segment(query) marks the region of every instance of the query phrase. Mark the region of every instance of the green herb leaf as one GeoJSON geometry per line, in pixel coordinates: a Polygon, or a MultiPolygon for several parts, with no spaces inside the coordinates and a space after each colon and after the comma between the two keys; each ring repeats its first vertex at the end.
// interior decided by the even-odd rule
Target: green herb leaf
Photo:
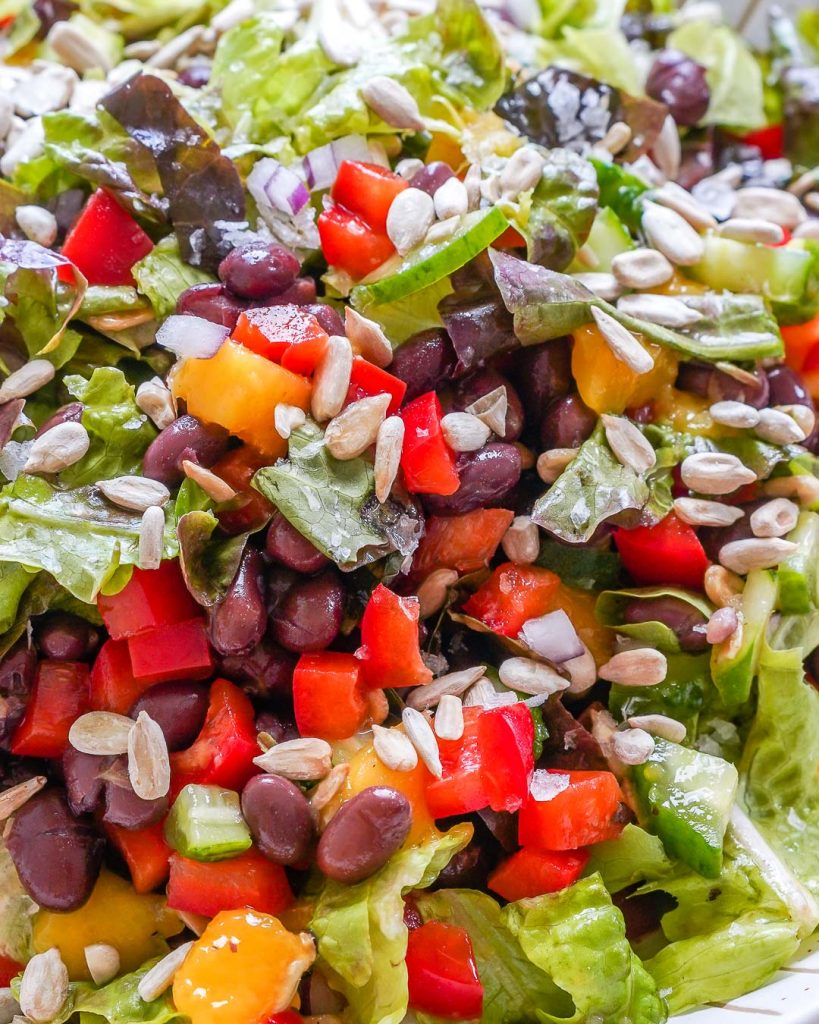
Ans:
{"type": "Polygon", "coordinates": [[[173,236],[168,236],[160,241],[143,259],[134,265],[132,271],[140,292],[147,296],[150,301],[157,318],[164,318],[175,311],[178,298],[181,293],[193,285],[216,280],[212,275],[189,265],[182,260],[177,239],[173,236]]]}

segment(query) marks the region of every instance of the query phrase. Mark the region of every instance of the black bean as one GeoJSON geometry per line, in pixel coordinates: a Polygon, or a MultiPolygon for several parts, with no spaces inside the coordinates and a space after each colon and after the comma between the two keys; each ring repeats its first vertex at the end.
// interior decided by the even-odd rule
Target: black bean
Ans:
{"type": "Polygon", "coordinates": [[[242,813],[258,848],[270,860],[281,865],[293,865],[306,860],[313,838],[313,823],[310,806],[302,791],[291,781],[277,775],[257,775],[249,781],[242,792],[241,801],[242,813]]]}
{"type": "Polygon", "coordinates": [[[169,798],[165,796],[157,799],[147,800],[140,797],[135,793],[128,776],[126,757],[117,758],[110,770],[111,777],[105,782],[105,807],[103,815],[103,822],[129,830],[137,830],[148,827],[164,818],[169,809],[169,798]]]}
{"type": "Polygon", "coordinates": [[[676,384],[679,389],[697,394],[708,399],[712,403],[725,400],[741,401],[758,408],[763,408],[768,404],[769,396],[768,378],[762,370],[754,370],[755,383],[743,382],[711,366],[694,362],[680,363],[676,384]]]}
{"type": "Polygon", "coordinates": [[[506,390],[507,408],[504,431],[499,440],[510,442],[518,439],[523,431],[524,421],[524,413],[521,401],[515,389],[507,379],[493,369],[481,369],[458,381],[453,388],[452,399],[452,407],[457,411],[461,411],[485,395],[503,386],[506,390]]]}
{"type": "Polygon", "coordinates": [[[629,602],[623,610],[623,624],[633,624],[649,622],[661,622],[674,632],[680,644],[681,649],[687,652],[696,652],[704,650],[707,646],[705,631],[707,620],[705,615],[682,599],[671,596],[662,596],[654,598],[636,599],[629,602]]]}
{"type": "Polygon", "coordinates": [[[433,161],[417,171],[409,181],[410,186],[425,192],[432,196],[440,186],[454,176],[452,168],[447,164],[441,161],[433,161]]]}
{"type": "Polygon", "coordinates": [[[223,657],[220,662],[220,670],[225,676],[239,684],[246,693],[256,698],[287,697],[292,691],[292,679],[297,657],[292,653],[281,648],[268,637],[264,637],[255,648],[243,655],[223,657]]]}
{"type": "Polygon", "coordinates": [[[29,647],[25,639],[21,639],[0,661],[0,750],[10,750],[13,734],[24,716],[33,685],[36,666],[36,654],[33,647],[29,647]]]}
{"type": "Polygon", "coordinates": [[[488,875],[494,866],[492,855],[484,843],[473,841],[466,847],[455,854],[439,874],[434,886],[436,889],[451,888],[485,889],[488,875]]]}
{"type": "Polygon", "coordinates": [[[73,402],[62,406],[50,417],[44,421],[34,436],[38,438],[52,428],[66,422],[81,422],[84,407],[82,403],[78,402],[73,402]]]}
{"type": "Polygon", "coordinates": [[[181,293],[177,301],[176,313],[182,315],[193,315],[228,328],[232,331],[236,326],[239,317],[244,310],[248,309],[250,304],[232,295],[224,285],[217,283],[205,283],[192,286],[181,293]]]}
{"type": "Polygon", "coordinates": [[[578,394],[570,394],[553,401],[547,406],[541,422],[540,435],[541,444],[544,450],[559,448],[575,448],[582,444],[593,432],[597,419],[596,414],[587,407],[578,394]]]}
{"type": "Polygon", "coordinates": [[[209,684],[189,681],[171,681],[157,684],[151,687],[136,700],[129,713],[135,720],[141,711],[145,711],[161,728],[170,752],[184,749],[192,744],[201,730],[208,710],[209,696],[209,684]]]}
{"type": "Polygon", "coordinates": [[[819,647],[808,656],[805,662],[805,667],[807,671],[812,677],[815,686],[819,686],[819,647]]]}
{"type": "Polygon", "coordinates": [[[704,67],[679,51],[668,49],[659,53],[649,71],[645,87],[648,96],[666,105],[678,125],[693,126],[703,117],[709,106],[710,92],[704,67]]]}
{"type": "Polygon", "coordinates": [[[315,281],[308,277],[297,277],[293,283],[281,294],[264,300],[265,305],[293,304],[303,306],[315,303],[317,292],[315,281]]]}
{"type": "Polygon", "coordinates": [[[312,302],[304,305],[305,310],[315,316],[323,330],[329,335],[344,336],[345,332],[344,322],[336,309],[327,303],[320,303],[312,302]]]}
{"type": "Polygon", "coordinates": [[[218,275],[227,288],[235,295],[250,300],[260,300],[280,294],[292,285],[300,271],[300,263],[293,253],[278,244],[254,241],[233,249],[221,262],[218,269],[218,275]]]}
{"type": "Polygon", "coordinates": [[[501,503],[519,481],[521,473],[521,458],[519,450],[515,446],[499,442],[488,444],[478,451],[461,455],[457,465],[460,481],[458,489],[450,496],[431,495],[425,496],[424,501],[427,511],[433,514],[461,514],[479,508],[501,503]]]}
{"type": "Polygon", "coordinates": [[[24,889],[41,908],[54,911],[69,911],[77,909],[88,899],[98,876],[104,851],[104,841],[96,832],[90,817],[73,817],[64,793],[57,789],[47,789],[33,797],[15,815],[7,840],[7,847],[24,889]]]}
{"type": "Polygon", "coordinates": [[[68,20],[77,9],[77,4],[69,0],[34,0],[32,9],[40,23],[36,38],[44,40],[50,30],[56,22],[68,20]]]}
{"type": "Polygon", "coordinates": [[[327,570],[319,576],[296,582],[289,590],[271,614],[270,624],[273,638],[285,649],[299,653],[324,650],[334,641],[341,627],[345,600],[345,592],[336,572],[332,570],[327,570]]]}
{"type": "Polygon", "coordinates": [[[446,332],[442,330],[427,330],[414,335],[396,349],[390,368],[391,373],[407,384],[405,401],[409,401],[427,392],[440,387],[451,375],[456,363],[454,350],[446,332]]]}
{"type": "Polygon", "coordinates": [[[163,483],[169,487],[175,487],[183,481],[184,475],[181,465],[184,460],[191,460],[207,468],[214,464],[226,451],[228,442],[227,430],[214,425],[206,425],[191,415],[183,415],[161,431],[148,447],[143,458],[143,472],[145,476],[163,483]]]}
{"type": "Polygon", "coordinates": [[[455,294],[444,298],[439,305],[439,312],[458,359],[452,375],[459,377],[483,365],[490,359],[500,353],[519,348],[520,344],[514,332],[512,317],[497,294],[480,294],[476,297],[471,293],[466,296],[455,294]]]}
{"type": "Polygon", "coordinates": [[[780,365],[767,370],[767,375],[769,387],[769,404],[774,405],[804,405],[813,408],[814,403],[800,376],[788,366],[780,365]]]}
{"type": "Polygon", "coordinates": [[[271,521],[267,531],[265,549],[267,554],[274,562],[300,573],[311,574],[319,571],[329,564],[329,559],[320,551],[277,510],[271,521]]]}
{"type": "Polygon", "coordinates": [[[99,642],[99,633],[93,625],[80,617],[72,614],[59,612],[50,614],[34,620],[34,638],[41,656],[48,659],[71,661],[80,661],[89,656],[96,650],[99,642]]]}
{"type": "Polygon", "coordinates": [[[264,565],[261,554],[253,548],[247,548],[243,554],[238,570],[224,598],[209,614],[209,636],[211,644],[221,655],[237,655],[249,651],[260,642],[267,626],[267,616],[264,591],[264,565]]]}
{"type": "Polygon", "coordinates": [[[401,847],[410,831],[412,820],[411,804],[403,794],[389,787],[379,786],[366,788],[341,806],[322,834],[317,850],[317,865],[327,877],[352,885],[373,874],[401,847]]]}
{"type": "Polygon", "coordinates": [[[62,769],[69,807],[74,815],[93,813],[99,805],[103,795],[105,780],[100,776],[110,766],[111,758],[84,753],[68,746],[62,758],[62,769]]]}
{"type": "Polygon", "coordinates": [[[286,714],[280,711],[276,712],[265,710],[256,716],[255,723],[256,733],[266,732],[278,743],[293,739],[299,738],[299,733],[292,714],[286,714]]]}
{"type": "Polygon", "coordinates": [[[19,417],[25,406],[25,399],[13,399],[0,404],[0,448],[4,447],[12,437],[16,427],[19,417]]]}
{"type": "Polygon", "coordinates": [[[210,81],[211,68],[210,64],[202,61],[197,61],[190,64],[179,72],[178,77],[179,82],[191,88],[198,89],[203,88],[210,81]]]}
{"type": "Polygon", "coordinates": [[[570,343],[568,338],[558,338],[543,344],[522,349],[515,359],[516,382],[527,417],[532,424],[540,424],[547,406],[554,399],[563,397],[570,391],[572,384],[570,343]]]}

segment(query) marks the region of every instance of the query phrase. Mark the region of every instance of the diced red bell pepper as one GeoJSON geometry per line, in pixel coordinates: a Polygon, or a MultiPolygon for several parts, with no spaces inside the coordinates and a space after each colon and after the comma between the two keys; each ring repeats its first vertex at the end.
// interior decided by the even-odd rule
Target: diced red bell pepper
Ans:
{"type": "Polygon", "coordinates": [[[459,740],[438,740],[439,751],[443,772],[441,779],[434,779],[427,785],[426,794],[427,806],[433,818],[438,819],[474,812],[488,806],[489,802],[485,786],[485,776],[481,769],[481,757],[478,738],[478,722],[482,712],[481,707],[464,708],[464,732],[459,740]]]}
{"type": "Polygon", "coordinates": [[[344,160],[340,164],[336,179],[329,194],[336,203],[358,216],[375,231],[386,232],[387,215],[395,197],[408,187],[408,182],[397,174],[382,166],[364,162],[344,160]]]}
{"type": "Polygon", "coordinates": [[[260,1024],[304,1024],[304,1019],[300,1014],[293,1010],[288,1009],[271,1015],[265,1018],[260,1024]]]}
{"type": "Polygon", "coordinates": [[[477,732],[481,779],[489,806],[496,811],[514,812],[519,810],[528,798],[530,784],[534,769],[534,723],[530,709],[523,703],[510,706],[503,706],[486,710],[477,719],[477,732]]]}
{"type": "Polygon", "coordinates": [[[657,525],[650,527],[644,526],[631,529],[619,528],[613,536],[623,565],[635,581],[641,585],[659,584],[674,585],[696,589],[702,588],[704,574],[710,563],[694,528],[680,520],[672,511],[657,525]]]}
{"type": "Polygon", "coordinates": [[[291,303],[249,310],[241,314],[233,333],[233,339],[251,350],[300,374],[311,374],[323,355],[328,341],[328,336],[314,316],[302,308],[291,303]]]}
{"type": "Polygon", "coordinates": [[[580,877],[590,856],[586,850],[570,851],[542,851],[525,847],[504,861],[488,876],[487,887],[509,902],[555,892],[565,888],[580,877]]]}
{"type": "Polygon", "coordinates": [[[251,776],[258,773],[252,759],[261,753],[256,740],[255,713],[251,702],[241,689],[225,679],[216,679],[211,687],[208,712],[202,730],[193,745],[188,749],[171,755],[172,789],[176,794],[188,783],[217,785],[240,791],[251,776]]]}
{"type": "Polygon", "coordinates": [[[67,746],[69,730],[74,721],[89,709],[89,670],[87,665],[79,662],[44,660],[38,664],[31,696],[24,716],[14,734],[12,741],[12,753],[19,756],[50,758],[61,758],[67,746]]]}
{"type": "Polygon", "coordinates": [[[785,357],[787,365],[798,373],[804,370],[814,370],[819,368],[819,315],[804,323],[781,327],[781,332],[785,347],[785,357]]]}
{"type": "Polygon", "coordinates": [[[368,707],[361,675],[361,664],[353,654],[324,651],[300,656],[293,677],[293,700],[296,723],[300,734],[330,740],[339,740],[348,738],[360,730],[367,717],[368,707]]]}
{"type": "Polygon", "coordinates": [[[567,771],[549,770],[549,774],[553,774],[567,781],[566,787],[547,800],[538,800],[531,795],[521,810],[519,816],[519,841],[522,846],[545,850],[574,850],[619,836],[624,824],[616,819],[623,798],[617,780],[611,772],[599,771],[567,771]]]}
{"type": "Polygon", "coordinates": [[[293,897],[284,869],[266,858],[258,850],[252,849],[238,856],[217,862],[204,862],[191,860],[174,853],[170,859],[170,876],[167,889],[168,905],[171,909],[212,917],[223,911],[249,908],[272,915],[278,915],[292,904],[293,897]]]}
{"type": "Polygon", "coordinates": [[[413,573],[422,577],[439,568],[450,568],[462,573],[470,572],[484,567],[493,558],[502,538],[514,517],[514,512],[503,509],[477,509],[471,512],[451,517],[433,516],[426,520],[426,532],[413,559],[413,573]]]}
{"type": "Polygon", "coordinates": [[[319,216],[317,222],[322,251],[328,264],[344,271],[357,280],[365,277],[392,256],[395,250],[387,235],[373,230],[360,217],[337,205],[324,210],[319,216]]]}
{"type": "Polygon", "coordinates": [[[455,454],[445,442],[441,426],[443,412],[441,404],[435,392],[427,392],[406,405],[399,414],[404,422],[405,433],[401,458],[401,465],[408,490],[413,493],[451,495],[457,490],[460,482],[455,463],[455,454]]]}
{"type": "Polygon", "coordinates": [[[90,698],[89,705],[92,710],[101,710],[127,715],[135,702],[152,684],[136,680],[133,675],[127,641],[109,639],[102,646],[92,667],[90,679],[90,698]]]}
{"type": "Polygon", "coordinates": [[[369,689],[395,687],[410,687],[424,684],[432,681],[432,673],[421,658],[418,627],[420,614],[420,603],[416,597],[401,597],[380,583],[372,593],[361,621],[362,644],[355,656],[360,660],[364,685],[369,689]]]}
{"type": "Polygon", "coordinates": [[[745,134],[741,137],[741,141],[747,145],[757,147],[760,151],[761,155],[764,160],[780,159],[784,154],[784,125],[780,123],[775,123],[745,134]]]}
{"type": "Polygon", "coordinates": [[[220,508],[216,514],[223,530],[232,535],[258,531],[270,520],[275,511],[275,506],[251,485],[252,478],[259,469],[269,464],[269,460],[248,445],[243,445],[238,448],[231,450],[211,467],[211,471],[224,480],[237,492],[237,496],[228,508],[220,508]]]}
{"type": "Polygon", "coordinates": [[[92,285],[135,285],[131,268],[153,249],[153,241],[127,211],[104,189],[99,189],[90,198],[77,221],[66,237],[62,252],[80,271],[92,285]]]}
{"type": "Polygon", "coordinates": [[[469,1020],[480,1018],[483,1010],[483,986],[479,977],[469,932],[458,926],[438,921],[430,921],[409,933],[406,963],[408,976],[409,1004],[411,1009],[447,1019],[469,1020]]]}
{"type": "Polygon", "coordinates": [[[382,369],[369,362],[360,356],[356,356],[353,361],[350,385],[345,402],[349,403],[367,397],[383,394],[388,394],[392,397],[387,410],[388,415],[394,414],[399,408],[406,392],[407,387],[406,383],[382,369]]]}
{"type": "Polygon", "coordinates": [[[527,621],[545,614],[554,608],[561,579],[549,570],[531,565],[519,565],[507,561],[496,568],[489,579],[463,604],[463,612],[478,619],[495,632],[504,636],[516,638],[527,621]]]}
{"type": "Polygon", "coordinates": [[[186,588],[178,560],[164,560],[156,570],[146,570],[135,568],[127,585],[116,595],[99,595],[97,601],[98,608],[107,630],[113,639],[123,639],[134,635],[144,630],[188,620],[199,614],[200,609],[186,588]]]}
{"type": "Polygon", "coordinates": [[[132,830],[106,823],[104,827],[107,837],[123,858],[129,870],[134,888],[137,893],[149,893],[164,883],[168,877],[170,857],[173,852],[164,838],[164,820],[137,830],[132,830]]]}
{"type": "Polygon", "coordinates": [[[12,980],[24,970],[24,966],[10,957],[0,954],[0,987],[4,988],[8,988],[12,980]]]}
{"type": "Polygon", "coordinates": [[[204,622],[200,617],[147,630],[127,639],[134,679],[139,682],[154,683],[183,679],[191,680],[204,679],[211,675],[214,665],[204,622]]]}

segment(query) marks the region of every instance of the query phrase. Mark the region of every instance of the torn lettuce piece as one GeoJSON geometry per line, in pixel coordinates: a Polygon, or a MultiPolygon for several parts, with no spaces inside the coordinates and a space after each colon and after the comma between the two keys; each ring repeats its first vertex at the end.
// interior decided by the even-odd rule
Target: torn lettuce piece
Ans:
{"type": "Polygon", "coordinates": [[[730,708],[746,703],[751,693],[752,682],[756,672],[769,619],[774,608],[777,590],[775,575],[768,570],[755,570],[747,575],[740,606],[742,631],[722,643],[712,646],[710,666],[713,680],[725,704],[730,708]]]}
{"type": "Polygon", "coordinates": [[[557,574],[564,583],[585,590],[597,590],[616,587],[619,583],[622,571],[621,563],[617,551],[586,547],[580,548],[564,544],[546,537],[541,537],[539,554],[535,562],[538,566],[549,569],[557,574]]]}
{"type": "Polygon", "coordinates": [[[238,570],[249,534],[240,534],[235,536],[213,535],[218,526],[218,521],[211,511],[192,510],[180,516],[177,527],[180,566],[188,589],[194,598],[202,607],[213,608],[225,595],[238,570]]]}
{"type": "Polygon", "coordinates": [[[198,284],[214,281],[214,277],[198,268],[189,265],[182,260],[177,239],[171,235],[158,242],[150,252],[131,268],[139,290],[149,299],[157,318],[163,318],[174,312],[180,294],[188,288],[198,284]]]}
{"type": "Polygon", "coordinates": [[[659,598],[671,598],[689,605],[693,614],[700,613],[706,621],[713,611],[713,606],[698,593],[673,587],[644,587],[602,592],[598,598],[595,611],[599,621],[625,635],[638,640],[643,644],[666,652],[679,653],[681,649],[677,635],[666,623],[656,620],[650,620],[632,623],[624,622],[625,607],[635,601],[649,601],[659,598]]]}
{"type": "Polygon", "coordinates": [[[22,597],[36,575],[20,565],[13,562],[1,562],[0,567],[0,635],[6,633],[15,622],[22,597]]]}
{"type": "Polygon", "coordinates": [[[32,944],[33,918],[38,909],[36,903],[25,893],[4,841],[0,840],[0,953],[22,963],[27,962],[34,952],[32,944]]]}
{"type": "Polygon", "coordinates": [[[628,822],[619,838],[598,843],[590,848],[590,859],[586,868],[586,874],[599,873],[607,890],[615,894],[637,883],[664,877],[670,874],[675,866],[666,854],[662,842],[658,837],[634,824],[628,822]]]}
{"type": "Polygon", "coordinates": [[[637,715],[664,714],[686,725],[688,742],[698,735],[701,716],[713,707],[721,709],[718,695],[711,680],[709,665],[709,653],[699,654],[668,654],[667,659],[668,666],[666,679],[655,687],[632,687],[612,685],[609,698],[609,709],[618,721],[637,715]]]}
{"type": "Polygon", "coordinates": [[[819,605],[819,515],[809,511],[802,511],[796,525],[786,539],[798,545],[798,549],[788,558],[778,566],[777,572],[778,582],[778,595],[777,602],[779,610],[786,615],[807,615],[819,605]]]}
{"type": "Polygon", "coordinates": [[[364,290],[354,289],[350,297],[353,307],[363,315],[375,321],[381,326],[395,349],[414,335],[423,331],[444,328],[438,306],[445,298],[454,292],[449,276],[445,277],[409,296],[386,303],[376,303],[364,290]]]}

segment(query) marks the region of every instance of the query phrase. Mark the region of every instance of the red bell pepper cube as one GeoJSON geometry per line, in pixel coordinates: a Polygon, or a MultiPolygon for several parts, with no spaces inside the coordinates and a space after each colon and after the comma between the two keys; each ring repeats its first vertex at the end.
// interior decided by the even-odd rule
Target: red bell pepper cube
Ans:
{"type": "Polygon", "coordinates": [[[463,611],[474,618],[478,619],[495,632],[508,637],[516,638],[527,621],[545,614],[553,609],[561,579],[554,573],[543,568],[506,562],[496,568],[490,578],[463,604],[463,611]]]}
{"type": "Polygon", "coordinates": [[[485,710],[477,719],[477,734],[481,777],[489,806],[496,811],[516,812],[520,809],[529,797],[529,788],[534,769],[534,723],[531,711],[524,703],[485,710]]]}
{"type": "Polygon", "coordinates": [[[275,506],[251,485],[252,478],[259,469],[269,464],[269,460],[248,445],[243,445],[228,452],[211,467],[211,471],[224,480],[236,491],[237,497],[225,508],[220,508],[216,514],[223,530],[231,535],[257,531],[267,524],[275,512],[275,506]]]}
{"type": "Polygon", "coordinates": [[[586,850],[570,851],[542,851],[525,847],[504,861],[488,876],[487,887],[509,902],[555,892],[567,887],[580,877],[590,856],[586,850]]]}
{"type": "Polygon", "coordinates": [[[381,265],[394,254],[395,249],[387,235],[372,229],[360,217],[337,205],[324,210],[319,216],[317,223],[322,251],[328,264],[344,271],[357,280],[365,277],[381,265]]]}
{"type": "Polygon", "coordinates": [[[560,783],[565,782],[565,787],[544,800],[538,800],[532,794],[520,811],[518,836],[521,846],[545,850],[574,850],[619,836],[624,824],[616,819],[623,797],[616,779],[610,771],[568,771],[548,770],[548,774],[557,776],[560,783]]]}
{"type": "Polygon", "coordinates": [[[398,411],[407,389],[406,383],[382,369],[369,362],[360,356],[356,356],[353,361],[350,385],[345,402],[349,403],[367,397],[383,394],[387,394],[392,397],[386,413],[391,415],[398,411]]]}
{"type": "Polygon", "coordinates": [[[271,1015],[265,1018],[260,1024],[304,1024],[304,1019],[301,1014],[293,1010],[288,1009],[271,1015]]]}
{"type": "Polygon", "coordinates": [[[631,529],[619,528],[613,535],[623,566],[639,585],[659,584],[674,585],[696,589],[702,589],[704,574],[710,563],[693,527],[679,519],[674,513],[669,513],[660,523],[651,527],[644,526],[631,529]]]}
{"type": "Polygon", "coordinates": [[[408,182],[399,175],[382,166],[364,162],[344,160],[340,165],[330,194],[335,203],[358,216],[375,231],[386,233],[387,215],[395,197],[408,186],[408,182]]]}
{"type": "Polygon", "coordinates": [[[73,722],[89,708],[89,670],[87,665],[79,662],[45,660],[38,663],[31,696],[24,716],[14,734],[12,741],[12,753],[19,756],[50,758],[61,758],[68,744],[68,733],[73,722]]]}
{"type": "Polygon", "coordinates": [[[195,680],[207,678],[212,673],[214,665],[204,622],[200,617],[186,621],[157,627],[127,639],[133,674],[136,681],[150,684],[181,679],[195,680]]]}
{"type": "Polygon", "coordinates": [[[503,509],[478,509],[471,512],[455,516],[433,516],[426,520],[426,532],[413,559],[413,573],[422,577],[438,568],[450,568],[462,573],[470,572],[485,567],[494,556],[503,536],[514,517],[514,512],[503,509]]]}
{"type": "Polygon", "coordinates": [[[10,957],[0,954],[0,987],[4,988],[8,988],[12,980],[24,970],[24,966],[10,957]]]}
{"type": "Polygon", "coordinates": [[[135,285],[131,268],[154,248],[152,240],[127,211],[105,189],[99,189],[91,197],[67,236],[61,253],[72,262],[92,285],[135,285]]]}
{"type": "Polygon", "coordinates": [[[457,490],[460,482],[455,463],[455,454],[445,442],[441,426],[443,412],[441,404],[435,392],[429,392],[415,399],[403,408],[399,414],[404,422],[405,433],[401,459],[401,465],[408,490],[414,493],[449,495],[457,490]]]}
{"type": "Polygon", "coordinates": [[[109,639],[102,646],[92,667],[90,679],[90,696],[89,705],[92,710],[101,710],[127,715],[135,702],[152,684],[147,684],[134,678],[127,641],[109,639]]]}
{"type": "Polygon", "coordinates": [[[432,673],[422,660],[419,643],[419,631],[420,603],[416,597],[401,597],[380,583],[372,593],[361,621],[362,644],[355,656],[360,660],[364,685],[369,689],[392,687],[409,687],[426,684],[432,680],[432,673]]]}
{"type": "Polygon", "coordinates": [[[346,739],[360,730],[367,718],[368,706],[361,676],[361,662],[352,654],[324,651],[300,656],[293,677],[293,699],[296,723],[300,734],[330,740],[346,739]]]}
{"type": "Polygon", "coordinates": [[[129,870],[134,888],[137,893],[149,893],[156,889],[168,879],[170,857],[173,852],[164,837],[164,820],[147,827],[131,831],[105,822],[104,827],[108,839],[121,855],[129,870]]]}
{"type": "Polygon", "coordinates": [[[481,770],[481,757],[478,738],[478,721],[482,713],[482,708],[464,708],[464,732],[459,740],[438,740],[439,751],[443,772],[441,779],[434,779],[427,785],[425,793],[428,809],[435,819],[470,813],[489,806],[489,801],[486,791],[484,774],[481,770]]]}
{"type": "Polygon", "coordinates": [[[202,730],[193,745],[188,749],[171,755],[172,791],[177,794],[188,783],[217,785],[240,791],[251,776],[258,772],[252,761],[260,752],[256,739],[255,712],[249,699],[241,689],[225,679],[216,679],[211,687],[208,712],[202,730]]]}
{"type": "Polygon", "coordinates": [[[244,311],[240,316],[232,338],[251,350],[300,374],[311,374],[324,354],[329,337],[314,316],[302,308],[292,303],[244,311]]]}
{"type": "Polygon", "coordinates": [[[784,156],[784,125],[780,123],[775,123],[745,134],[741,137],[741,141],[747,145],[757,147],[760,151],[761,155],[764,160],[778,159],[784,156]]]}
{"type": "Polygon", "coordinates": [[[249,908],[273,915],[278,915],[292,904],[293,897],[284,869],[279,865],[267,860],[258,850],[252,849],[240,855],[220,862],[203,862],[191,860],[174,853],[170,859],[170,876],[167,889],[168,905],[172,909],[212,917],[223,911],[249,908]]]}
{"type": "Polygon", "coordinates": [[[430,921],[409,932],[406,960],[410,1008],[442,1018],[458,1020],[473,1020],[481,1017],[483,1006],[483,986],[479,977],[471,940],[466,930],[458,926],[438,921],[430,921]]]}
{"type": "Polygon", "coordinates": [[[782,326],[780,329],[785,346],[785,358],[787,365],[798,373],[804,370],[814,370],[819,368],[819,314],[809,321],[799,324],[782,326]]]}
{"type": "Polygon", "coordinates": [[[107,630],[113,639],[123,639],[148,629],[188,620],[200,613],[199,608],[187,589],[177,560],[164,560],[156,570],[134,569],[130,580],[120,592],[114,595],[99,595],[97,601],[98,608],[107,630]]]}

